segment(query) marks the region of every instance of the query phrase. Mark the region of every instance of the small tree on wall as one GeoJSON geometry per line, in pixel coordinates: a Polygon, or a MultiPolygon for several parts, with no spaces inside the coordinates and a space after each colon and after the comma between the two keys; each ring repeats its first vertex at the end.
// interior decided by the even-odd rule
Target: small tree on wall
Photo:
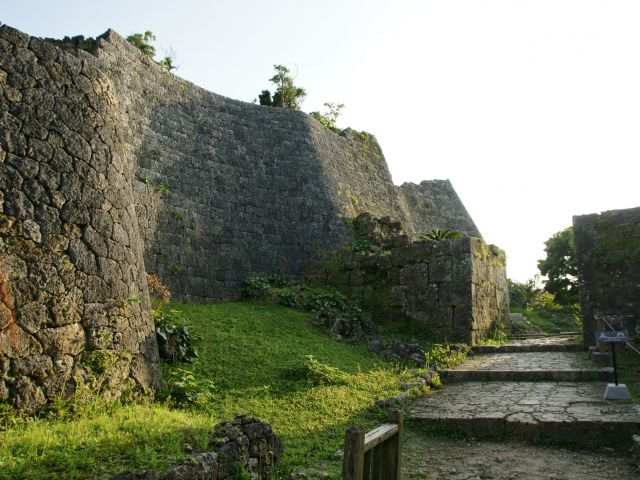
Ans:
{"type": "Polygon", "coordinates": [[[259,97],[259,101],[260,105],[286,108],[294,110],[300,110],[300,106],[306,95],[306,92],[304,88],[296,86],[288,68],[282,65],[274,65],[276,74],[269,80],[278,87],[272,97],[270,90],[263,90],[259,97]]]}
{"type": "MultiPolygon", "coordinates": [[[[157,40],[152,31],[147,31],[143,33],[135,33],[127,37],[126,40],[141,51],[146,56],[150,59],[153,60],[156,53],[156,49],[150,42],[157,40]]],[[[175,62],[175,52],[170,48],[169,54],[160,60],[156,62],[167,71],[171,71],[177,69],[175,62]]]]}
{"type": "Polygon", "coordinates": [[[336,125],[337,118],[341,115],[341,111],[342,111],[346,105],[329,102],[323,103],[326,108],[325,114],[318,111],[313,111],[309,114],[323,125],[332,130],[337,132],[339,129],[336,125]]]}

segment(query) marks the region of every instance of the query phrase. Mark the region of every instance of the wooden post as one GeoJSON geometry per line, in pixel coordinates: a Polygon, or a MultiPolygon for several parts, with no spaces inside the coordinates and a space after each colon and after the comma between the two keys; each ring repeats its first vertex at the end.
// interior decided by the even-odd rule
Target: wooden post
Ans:
{"type": "Polygon", "coordinates": [[[388,459],[388,454],[387,452],[389,443],[388,440],[384,442],[379,444],[374,447],[372,452],[373,458],[373,465],[372,480],[394,480],[387,476],[388,459]]]}
{"type": "Polygon", "coordinates": [[[345,441],[343,467],[343,480],[361,480],[363,476],[364,458],[364,438],[365,436],[363,431],[354,427],[350,427],[346,432],[345,437],[345,441]]]}
{"type": "Polygon", "coordinates": [[[363,475],[362,480],[372,480],[372,476],[373,474],[372,470],[373,466],[373,450],[367,450],[364,455],[364,462],[363,475]]]}
{"type": "Polygon", "coordinates": [[[345,436],[344,458],[343,463],[343,479],[348,480],[400,480],[401,476],[400,444],[403,425],[403,416],[399,409],[389,410],[387,423],[373,430],[365,435],[362,430],[352,427],[347,430],[345,436]]]}
{"type": "Polygon", "coordinates": [[[388,421],[391,423],[396,423],[398,426],[398,432],[396,436],[389,440],[390,444],[393,445],[392,452],[394,459],[395,472],[389,472],[395,477],[390,477],[391,479],[400,480],[401,478],[401,438],[403,427],[403,415],[401,410],[397,409],[390,409],[388,412],[388,421]]]}

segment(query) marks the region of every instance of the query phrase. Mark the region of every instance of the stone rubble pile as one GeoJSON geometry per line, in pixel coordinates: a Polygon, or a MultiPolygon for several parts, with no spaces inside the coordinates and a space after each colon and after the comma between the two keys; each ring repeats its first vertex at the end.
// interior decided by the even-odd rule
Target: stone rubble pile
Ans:
{"type": "Polygon", "coordinates": [[[209,443],[210,451],[191,453],[185,461],[162,472],[150,470],[135,472],[127,472],[116,475],[112,480],[223,480],[239,478],[243,470],[249,473],[251,479],[266,479],[275,473],[276,466],[284,451],[284,446],[280,438],[274,434],[270,425],[255,418],[245,415],[237,417],[231,421],[226,421],[219,424],[214,428],[209,443]]]}

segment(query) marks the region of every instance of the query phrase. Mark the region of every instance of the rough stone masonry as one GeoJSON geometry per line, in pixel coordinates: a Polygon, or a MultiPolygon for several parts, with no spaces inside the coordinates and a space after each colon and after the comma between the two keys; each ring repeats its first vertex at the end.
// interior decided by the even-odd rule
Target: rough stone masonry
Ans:
{"type": "Polygon", "coordinates": [[[607,211],[600,214],[573,216],[573,227],[580,288],[580,300],[583,318],[583,337],[586,344],[591,345],[595,343],[594,331],[610,329],[606,322],[616,329],[627,329],[633,337],[640,337],[640,207],[628,209],[607,211]]]}
{"type": "Polygon", "coordinates": [[[235,297],[241,284],[248,276],[280,273],[292,278],[301,278],[307,266],[326,252],[342,247],[354,236],[347,221],[362,212],[395,218],[412,238],[433,228],[449,228],[477,236],[476,228],[449,182],[436,181],[394,186],[380,147],[373,136],[348,130],[336,135],[302,112],[258,106],[213,94],[162,70],[112,30],[94,39],[42,40],[1,25],[0,34],[0,398],[31,411],[102,376],[118,396],[123,389],[157,388],[162,381],[144,271],[160,275],[177,299],[206,302],[235,297]]]}

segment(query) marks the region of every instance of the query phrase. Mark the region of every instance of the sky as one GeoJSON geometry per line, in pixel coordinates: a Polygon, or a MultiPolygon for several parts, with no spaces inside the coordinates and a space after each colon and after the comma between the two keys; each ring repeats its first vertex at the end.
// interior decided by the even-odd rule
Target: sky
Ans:
{"type": "Polygon", "coordinates": [[[206,89],[231,98],[250,101],[268,87],[274,64],[288,65],[308,94],[302,106],[303,111],[323,110],[324,101],[346,104],[337,126],[372,132],[381,145],[395,183],[449,178],[486,240],[506,250],[508,276],[522,282],[537,273],[536,261],[544,256],[544,241],[554,233],[571,225],[573,215],[640,206],[640,4],[637,0],[439,0],[363,0],[304,0],[120,1],[82,3],[67,1],[0,0],[0,21],[34,36],[58,38],[75,35],[96,36],[111,28],[123,35],[150,30],[156,35],[158,53],[175,52],[178,75],[206,89]]]}

